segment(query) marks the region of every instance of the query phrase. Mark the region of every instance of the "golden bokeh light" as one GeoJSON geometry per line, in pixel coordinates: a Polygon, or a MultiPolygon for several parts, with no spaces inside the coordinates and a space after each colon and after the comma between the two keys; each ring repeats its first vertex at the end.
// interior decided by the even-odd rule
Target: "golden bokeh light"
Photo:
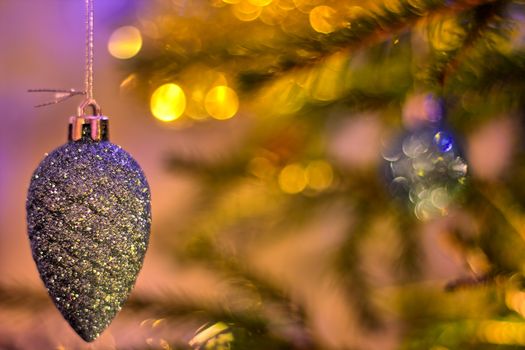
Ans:
{"type": "Polygon", "coordinates": [[[221,86],[216,86],[209,91],[206,95],[204,103],[206,111],[214,118],[219,120],[223,120],[228,119],[232,117],[237,113],[239,106],[239,102],[238,97],[235,91],[227,86],[223,85],[219,85],[221,86]]]}
{"type": "Polygon", "coordinates": [[[321,5],[316,7],[311,10],[309,14],[309,18],[310,24],[315,31],[326,34],[333,32],[337,28],[338,24],[337,11],[331,7],[325,5],[321,5]]]}
{"type": "Polygon", "coordinates": [[[255,157],[249,162],[248,169],[250,173],[259,178],[265,180],[271,179],[274,175],[276,173],[276,169],[272,162],[268,159],[264,157],[255,157]]]}
{"type": "Polygon", "coordinates": [[[262,11],[259,17],[262,22],[268,25],[275,25],[281,23],[285,19],[288,14],[288,11],[284,10],[279,7],[278,3],[273,2],[269,6],[265,6],[262,11]]]}
{"type": "Polygon", "coordinates": [[[134,57],[141,50],[142,46],[142,36],[140,31],[136,27],[130,26],[124,26],[115,30],[111,35],[108,42],[108,50],[113,57],[120,59],[128,59],[134,57]]]}
{"type": "Polygon", "coordinates": [[[172,83],[168,83],[157,88],[152,95],[150,105],[152,114],[159,120],[165,122],[169,122],[177,119],[183,114],[186,107],[186,98],[184,92],[180,86],[172,83]]]}
{"type": "Polygon", "coordinates": [[[306,14],[308,14],[311,10],[313,8],[318,5],[322,1],[318,0],[293,0],[294,7],[298,10],[306,14]]]}
{"type": "Polygon", "coordinates": [[[248,2],[255,6],[263,7],[268,5],[272,3],[272,0],[248,0],[248,2]]]}
{"type": "Polygon", "coordinates": [[[227,81],[226,77],[223,73],[198,64],[190,68],[185,73],[179,76],[179,82],[184,83],[187,99],[186,104],[185,115],[192,119],[201,121],[209,118],[210,116],[205,107],[205,99],[207,94],[213,87],[221,85],[227,85],[227,81]]]}
{"type": "Polygon", "coordinates": [[[330,187],[333,181],[333,171],[331,166],[328,162],[320,160],[309,163],[306,169],[306,174],[308,182],[308,187],[315,190],[320,191],[324,190],[330,187]]]}
{"type": "Polygon", "coordinates": [[[203,90],[198,88],[192,90],[188,97],[187,105],[186,109],[186,113],[191,119],[196,120],[203,120],[208,118],[208,114],[206,112],[204,108],[204,102],[205,94],[203,90]]]}
{"type": "Polygon", "coordinates": [[[275,4],[276,4],[278,8],[285,11],[289,11],[295,9],[296,7],[296,6],[293,0],[280,0],[272,3],[275,4]]]}
{"type": "Polygon", "coordinates": [[[518,321],[510,321],[490,320],[481,322],[478,334],[482,341],[493,344],[510,345],[525,345],[525,323],[518,321]]]}
{"type": "Polygon", "coordinates": [[[248,22],[257,19],[260,15],[262,11],[263,7],[255,5],[248,1],[245,0],[233,5],[232,9],[234,14],[236,18],[242,21],[248,22]]]}
{"type": "Polygon", "coordinates": [[[279,186],[283,192],[291,194],[295,194],[300,192],[304,190],[308,182],[308,181],[305,169],[298,163],[294,163],[288,165],[281,170],[278,180],[279,186]]]}

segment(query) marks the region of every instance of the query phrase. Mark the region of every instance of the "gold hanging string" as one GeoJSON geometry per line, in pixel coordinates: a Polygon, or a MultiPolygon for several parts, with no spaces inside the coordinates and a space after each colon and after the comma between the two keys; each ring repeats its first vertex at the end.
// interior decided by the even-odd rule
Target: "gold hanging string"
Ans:
{"type": "Polygon", "coordinates": [[[73,89],[66,90],[64,89],[50,89],[47,88],[43,89],[29,89],[28,92],[37,92],[54,93],[54,99],[50,101],[33,106],[37,108],[41,107],[57,104],[66,100],[74,96],[81,95],[86,95],[85,91],[80,91],[73,89]]]}
{"type": "Polygon", "coordinates": [[[55,89],[49,88],[33,89],[29,89],[28,92],[49,93],[54,93],[54,99],[34,106],[37,107],[42,107],[60,103],[74,96],[85,95],[86,97],[81,105],[96,105],[93,95],[94,77],[94,8],[94,0],[85,0],[86,26],[85,72],[84,87],[84,91],[73,89],[55,89]]]}
{"type": "Polygon", "coordinates": [[[86,98],[89,100],[93,100],[93,82],[94,46],[94,0],[85,0],[86,12],[86,41],[85,76],[84,87],[85,85],[86,98]]]}

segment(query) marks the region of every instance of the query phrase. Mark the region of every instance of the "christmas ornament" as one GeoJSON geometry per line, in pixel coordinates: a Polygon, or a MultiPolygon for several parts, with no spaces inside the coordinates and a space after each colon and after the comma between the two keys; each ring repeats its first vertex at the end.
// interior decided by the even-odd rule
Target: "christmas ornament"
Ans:
{"type": "Polygon", "coordinates": [[[387,175],[391,191],[396,195],[407,198],[416,215],[419,219],[424,220],[440,215],[446,215],[454,197],[465,183],[468,166],[460,154],[459,148],[451,132],[439,124],[442,116],[437,108],[441,108],[441,103],[431,103],[427,100],[423,109],[428,115],[427,122],[403,136],[395,145],[382,155],[387,162],[387,175]],[[428,110],[429,105],[433,108],[428,110]]]}
{"type": "Polygon", "coordinates": [[[86,91],[87,98],[79,107],[76,115],[70,118],[68,142],[47,155],[34,172],[29,188],[26,207],[29,238],[34,259],[41,277],[55,305],[74,330],[86,341],[92,341],[107,327],[127,299],[142,265],[148,244],[151,220],[150,207],[150,191],[145,177],[139,165],[126,151],[109,141],[108,117],[102,115],[100,108],[92,96],[92,25],[93,15],[92,0],[88,0],[88,33],[91,33],[88,48],[86,91]],[[86,114],[86,109],[92,109],[92,114],[86,114]]]}

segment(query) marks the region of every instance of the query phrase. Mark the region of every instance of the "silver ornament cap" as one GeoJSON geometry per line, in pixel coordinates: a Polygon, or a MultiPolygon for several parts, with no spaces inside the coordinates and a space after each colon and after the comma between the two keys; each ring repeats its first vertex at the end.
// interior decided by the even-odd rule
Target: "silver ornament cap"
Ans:
{"type": "Polygon", "coordinates": [[[38,166],[31,179],[26,203],[28,231],[33,257],[41,277],[55,305],[78,335],[88,342],[97,338],[108,326],[119,311],[130,294],[142,265],[149,241],[151,220],[150,191],[145,175],[139,165],[126,151],[109,141],[108,118],[101,115],[100,109],[96,103],[87,103],[94,110],[93,115],[83,115],[83,105],[78,114],[71,118],[69,128],[69,141],[46,156],[38,166]]]}

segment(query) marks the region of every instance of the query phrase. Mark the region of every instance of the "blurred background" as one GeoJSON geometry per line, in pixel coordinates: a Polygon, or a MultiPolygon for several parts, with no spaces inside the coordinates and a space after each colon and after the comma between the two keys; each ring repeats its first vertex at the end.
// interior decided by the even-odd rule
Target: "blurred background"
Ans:
{"type": "Polygon", "coordinates": [[[523,125],[525,86],[525,1],[491,0],[108,0],[95,3],[95,98],[111,121],[111,140],[128,150],[143,167],[152,189],[153,223],[149,250],[131,297],[109,328],[94,343],[86,344],[73,332],[50,302],[32,259],[26,231],[25,199],[30,176],[44,154],[65,143],[68,117],[76,112],[77,99],[37,109],[33,106],[58,96],[26,93],[29,88],[82,88],[84,69],[84,2],[80,0],[0,0],[0,104],[3,109],[0,126],[0,349],[520,349],[525,347],[525,207],[523,125]]]}

